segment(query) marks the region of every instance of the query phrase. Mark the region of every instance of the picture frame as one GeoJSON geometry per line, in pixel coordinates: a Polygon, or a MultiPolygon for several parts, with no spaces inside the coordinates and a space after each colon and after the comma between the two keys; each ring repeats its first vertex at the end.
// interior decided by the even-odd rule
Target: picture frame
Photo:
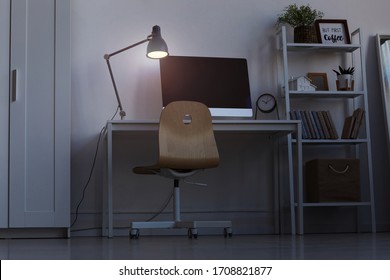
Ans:
{"type": "Polygon", "coordinates": [[[328,44],[332,45],[341,44],[351,44],[350,34],[348,28],[347,20],[341,19],[322,19],[315,21],[315,26],[317,34],[318,42],[322,44],[328,44]]]}
{"type": "Polygon", "coordinates": [[[311,83],[317,87],[316,90],[319,91],[328,91],[329,89],[327,75],[327,73],[321,73],[315,72],[317,73],[312,72],[310,73],[308,73],[307,76],[311,81],[311,83]]]}

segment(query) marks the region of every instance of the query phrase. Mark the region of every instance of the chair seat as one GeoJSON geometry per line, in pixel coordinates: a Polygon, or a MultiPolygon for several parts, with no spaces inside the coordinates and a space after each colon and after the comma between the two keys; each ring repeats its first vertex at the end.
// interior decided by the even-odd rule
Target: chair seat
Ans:
{"type": "Polygon", "coordinates": [[[148,175],[158,175],[160,171],[161,168],[159,166],[153,165],[155,166],[141,166],[135,167],[134,166],[133,171],[135,174],[148,175]]]}
{"type": "Polygon", "coordinates": [[[190,169],[179,169],[163,168],[157,165],[152,165],[154,166],[141,166],[133,168],[133,172],[137,174],[144,175],[157,175],[173,179],[181,179],[186,178],[192,176],[201,170],[199,169],[194,170],[190,169]]]}

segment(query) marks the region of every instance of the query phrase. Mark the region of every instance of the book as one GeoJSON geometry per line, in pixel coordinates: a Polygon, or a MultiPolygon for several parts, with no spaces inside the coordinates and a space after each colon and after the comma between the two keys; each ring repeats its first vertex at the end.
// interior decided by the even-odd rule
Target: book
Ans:
{"type": "Polygon", "coordinates": [[[328,128],[326,124],[325,118],[323,112],[324,111],[318,111],[317,114],[320,121],[323,132],[325,136],[325,139],[331,139],[331,136],[328,128]]]}
{"type": "Polygon", "coordinates": [[[325,139],[325,135],[320,121],[318,116],[318,112],[316,111],[311,111],[311,113],[313,117],[315,125],[319,134],[319,138],[321,139],[325,139]]]}
{"type": "Polygon", "coordinates": [[[344,139],[349,139],[351,138],[352,132],[356,119],[354,116],[349,116],[345,119],[343,128],[341,138],[344,139]]]}
{"type": "Polygon", "coordinates": [[[329,129],[331,135],[331,139],[338,139],[338,134],[334,124],[333,120],[331,116],[330,111],[324,111],[323,110],[324,114],[328,129],[329,129]]]}
{"type": "Polygon", "coordinates": [[[311,119],[309,111],[305,111],[307,110],[303,111],[301,112],[303,112],[303,116],[305,119],[307,123],[307,125],[309,128],[310,133],[311,137],[311,139],[316,139],[317,137],[316,132],[315,132],[313,123],[311,119]]]}
{"type": "Polygon", "coordinates": [[[321,137],[317,124],[314,117],[313,111],[308,111],[308,116],[310,119],[311,125],[312,125],[315,137],[315,139],[320,139],[321,137]]]}
{"type": "Polygon", "coordinates": [[[352,115],[355,119],[355,120],[350,136],[351,139],[357,139],[359,132],[360,128],[362,124],[365,111],[361,108],[357,108],[353,113],[352,115]]]}
{"type": "Polygon", "coordinates": [[[298,111],[290,111],[290,118],[293,120],[300,120],[302,125],[302,137],[303,139],[307,139],[309,138],[306,130],[307,129],[301,117],[301,116],[298,111]]]}
{"type": "Polygon", "coordinates": [[[313,137],[308,123],[305,113],[304,115],[304,111],[297,111],[297,115],[300,116],[300,117],[302,121],[303,125],[305,128],[307,134],[307,138],[305,139],[312,139],[313,137]]]}

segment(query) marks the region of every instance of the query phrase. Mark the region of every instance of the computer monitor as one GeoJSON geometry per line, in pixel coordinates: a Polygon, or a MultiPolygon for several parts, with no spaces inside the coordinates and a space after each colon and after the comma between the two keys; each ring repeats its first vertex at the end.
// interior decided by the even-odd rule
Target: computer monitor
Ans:
{"type": "Polygon", "coordinates": [[[172,101],[187,100],[202,102],[209,107],[212,116],[217,117],[252,117],[253,113],[252,110],[250,90],[247,65],[246,59],[236,58],[200,57],[174,56],[170,56],[160,60],[160,67],[163,105],[164,107],[172,101]]]}

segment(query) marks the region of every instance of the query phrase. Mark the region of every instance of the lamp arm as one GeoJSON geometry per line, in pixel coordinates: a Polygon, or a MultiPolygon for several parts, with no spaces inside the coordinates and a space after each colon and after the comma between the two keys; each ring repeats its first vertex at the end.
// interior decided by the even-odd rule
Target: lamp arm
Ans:
{"type": "Polygon", "coordinates": [[[137,46],[149,41],[150,41],[151,37],[152,36],[148,36],[147,38],[141,41],[119,50],[109,54],[105,54],[104,57],[106,61],[110,75],[114,90],[117,100],[120,112],[119,115],[120,113],[121,120],[126,116],[126,112],[124,111],[117,88],[112,69],[110,63],[110,58],[125,51],[137,46]]]}
{"type": "Polygon", "coordinates": [[[117,100],[120,112],[121,119],[123,119],[126,114],[123,108],[119,95],[115,81],[112,70],[109,59],[109,56],[106,60],[110,75],[111,79],[114,89],[114,90],[117,100]]]}
{"type": "Polygon", "coordinates": [[[114,56],[127,50],[142,44],[146,42],[150,41],[151,37],[152,36],[148,36],[147,38],[141,41],[124,48],[114,52],[110,54],[105,54],[104,57],[106,60],[110,59],[110,57],[114,56]]]}

